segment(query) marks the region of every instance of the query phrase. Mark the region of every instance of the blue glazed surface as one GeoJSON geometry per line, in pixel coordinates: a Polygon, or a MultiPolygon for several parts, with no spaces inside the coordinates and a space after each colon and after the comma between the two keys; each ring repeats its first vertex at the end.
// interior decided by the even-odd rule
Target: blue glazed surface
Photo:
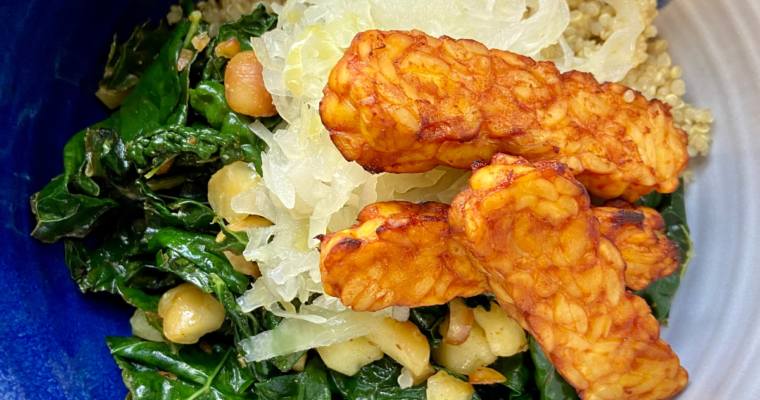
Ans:
{"type": "MultiPolygon", "coordinates": [[[[117,298],[107,295],[81,295],[64,266],[62,244],[44,245],[28,236],[34,223],[28,205],[29,196],[62,171],[61,149],[73,133],[106,117],[107,112],[94,96],[114,31],[124,40],[135,26],[151,16],[155,22],[167,10],[171,0],[80,0],[72,2],[34,0],[0,2],[0,33],[4,48],[0,56],[0,201],[2,211],[0,215],[0,310],[0,399],[122,399],[126,394],[118,369],[109,354],[103,338],[107,335],[130,335],[128,319],[132,311],[117,298]]],[[[669,0],[660,0],[661,6],[669,0]]]]}

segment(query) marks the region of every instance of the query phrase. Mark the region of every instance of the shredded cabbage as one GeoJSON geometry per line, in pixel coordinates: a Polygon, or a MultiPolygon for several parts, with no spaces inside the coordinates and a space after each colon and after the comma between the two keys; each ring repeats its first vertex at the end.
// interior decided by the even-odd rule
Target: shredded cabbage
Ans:
{"type": "MultiPolygon", "coordinates": [[[[238,301],[244,311],[264,307],[279,315],[297,319],[282,324],[291,334],[307,337],[337,333],[331,321],[353,318],[350,310],[342,310],[329,317],[317,314],[299,316],[294,310],[286,310],[284,304],[296,298],[304,302],[314,293],[322,293],[316,236],[351,226],[362,207],[377,201],[394,200],[449,202],[467,183],[469,172],[440,168],[421,174],[371,175],[355,163],[348,163],[333,145],[320,119],[318,108],[330,71],[358,32],[370,29],[419,29],[431,35],[474,39],[488,46],[539,58],[543,49],[555,46],[564,51],[555,61],[561,70],[576,69],[592,73],[601,81],[619,81],[632,67],[636,39],[644,28],[635,0],[607,0],[621,17],[617,29],[598,51],[577,58],[561,36],[570,22],[567,0],[290,0],[283,7],[274,3],[273,8],[279,16],[277,28],[252,41],[252,46],[263,66],[264,81],[285,124],[273,133],[257,121],[250,127],[270,147],[262,156],[263,179],[231,200],[234,212],[260,215],[274,222],[275,226],[248,230],[250,241],[244,253],[245,257],[258,263],[262,276],[238,301]],[[305,336],[289,324],[310,333],[305,336]]],[[[279,328],[250,340],[250,359],[263,359],[272,354],[303,349],[303,345],[279,343],[282,348],[265,352],[255,347],[285,336],[287,330],[279,328]]],[[[336,341],[325,340],[308,342],[322,346],[336,341]]]]}
{"type": "Polygon", "coordinates": [[[365,312],[354,312],[347,309],[336,311],[313,305],[301,306],[303,314],[321,318],[320,323],[300,318],[285,319],[276,329],[265,332],[239,342],[246,353],[244,359],[249,362],[253,362],[270,359],[277,356],[291,354],[295,352],[328,345],[345,341],[368,334],[374,330],[384,319],[389,317],[390,312],[385,310],[373,313],[365,312]]]}

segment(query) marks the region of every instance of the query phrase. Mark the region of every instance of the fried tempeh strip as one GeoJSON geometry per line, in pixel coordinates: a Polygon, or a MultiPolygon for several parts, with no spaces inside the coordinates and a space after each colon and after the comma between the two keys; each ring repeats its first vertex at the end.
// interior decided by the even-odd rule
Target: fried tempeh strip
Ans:
{"type": "MultiPolygon", "coordinates": [[[[493,165],[477,171],[470,182],[472,187],[458,196],[450,213],[456,237],[475,257],[468,259],[451,239],[450,230],[443,226],[447,205],[432,203],[419,205],[403,202],[377,203],[361,212],[358,225],[323,238],[321,268],[325,290],[356,310],[374,310],[393,305],[421,306],[442,303],[456,296],[471,296],[487,290],[481,282],[486,276],[480,270],[486,271],[491,287],[506,310],[536,337],[558,369],[579,391],[584,399],[666,399],[681,390],[688,379],[676,356],[659,336],[659,327],[645,302],[624,289],[622,257],[610,241],[600,235],[600,227],[591,213],[618,215],[620,210],[608,206],[590,210],[588,196],[562,165],[543,162],[536,166],[512,157],[496,156],[493,165]],[[456,248],[454,258],[443,257],[447,248],[456,248]],[[413,289],[418,283],[424,290],[413,289]],[[386,237],[386,229],[394,231],[386,237]]],[[[612,235],[623,241],[647,232],[633,234],[612,235]]],[[[636,208],[623,204],[609,204],[619,206],[636,215],[636,208]]]]}
{"type": "Polygon", "coordinates": [[[482,274],[474,268],[462,246],[451,239],[448,221],[448,206],[440,203],[415,204],[404,202],[374,203],[364,208],[358,217],[358,223],[351,228],[323,236],[320,247],[321,257],[320,268],[325,292],[340,299],[346,305],[358,310],[374,311],[391,306],[416,306],[442,304],[455,297],[469,297],[489,291],[487,283],[482,274]]]}
{"type": "MultiPolygon", "coordinates": [[[[321,247],[321,274],[326,293],[341,298],[343,304],[357,311],[374,311],[391,306],[406,306],[413,307],[443,304],[458,296],[467,297],[490,291],[484,275],[464,257],[456,243],[451,243],[450,232],[441,222],[447,221],[448,205],[437,203],[418,205],[406,202],[385,202],[370,205],[363,210],[356,226],[324,236],[321,247]],[[418,238],[404,239],[403,233],[415,235],[424,231],[425,248],[417,247],[418,238]],[[389,256],[403,249],[402,257],[389,256]],[[438,253],[454,248],[455,254],[438,253]],[[409,289],[415,285],[428,289],[409,289]]],[[[679,266],[677,245],[665,236],[663,219],[655,210],[645,207],[636,207],[622,201],[612,201],[601,207],[591,208],[592,213],[599,219],[601,233],[615,244],[627,265],[625,273],[626,285],[638,291],[658,279],[672,274],[679,266]]]]}
{"type": "Polygon", "coordinates": [[[645,301],[625,290],[624,261],[612,242],[601,235],[599,225],[591,210],[589,196],[564,165],[552,162],[531,164],[523,159],[500,154],[494,156],[491,164],[476,171],[470,179],[470,186],[454,199],[449,214],[452,236],[465,247],[479,267],[487,272],[489,284],[503,308],[534,336],[558,371],[576,388],[583,399],[667,399],[684,389],[689,375],[680,365],[677,356],[659,336],[659,325],[645,301]]]}
{"type": "Polygon", "coordinates": [[[591,210],[599,221],[601,233],[613,242],[621,253],[626,265],[625,277],[627,287],[636,290],[642,290],[651,283],[659,279],[673,274],[680,264],[678,244],[668,239],[665,233],[665,222],[660,214],[650,207],[633,206],[624,201],[616,200],[605,203],[605,207],[596,207],[591,210]]]}
{"type": "Polygon", "coordinates": [[[551,62],[540,62],[505,51],[491,50],[473,40],[455,40],[445,36],[437,39],[418,31],[371,31],[359,33],[331,73],[320,106],[320,113],[334,143],[346,159],[356,161],[371,172],[423,172],[441,164],[468,170],[474,161],[488,161],[494,153],[501,152],[522,156],[531,161],[551,160],[565,163],[593,195],[608,199],[622,197],[632,202],[655,189],[665,194],[678,188],[678,175],[685,169],[688,159],[686,133],[674,126],[668,107],[656,100],[649,102],[636,91],[632,102],[623,99],[629,88],[613,83],[600,84],[589,74],[573,71],[561,74],[551,62]]]}

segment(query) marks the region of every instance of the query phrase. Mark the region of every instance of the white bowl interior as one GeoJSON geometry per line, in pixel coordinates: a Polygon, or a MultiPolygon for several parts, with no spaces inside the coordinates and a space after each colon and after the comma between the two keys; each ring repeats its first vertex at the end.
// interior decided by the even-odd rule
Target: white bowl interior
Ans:
{"type": "Polygon", "coordinates": [[[759,241],[760,184],[754,175],[760,168],[760,142],[754,137],[760,124],[760,53],[757,42],[760,38],[760,0],[676,0],[662,12],[656,23],[662,35],[669,40],[674,63],[684,67],[688,93],[686,99],[699,107],[711,107],[715,116],[712,151],[706,159],[693,162],[696,181],[687,187],[687,210],[696,254],[675,298],[668,328],[663,330],[663,337],[672,345],[690,374],[690,384],[680,399],[760,399],[760,382],[757,378],[760,365],[760,304],[759,241]]]}

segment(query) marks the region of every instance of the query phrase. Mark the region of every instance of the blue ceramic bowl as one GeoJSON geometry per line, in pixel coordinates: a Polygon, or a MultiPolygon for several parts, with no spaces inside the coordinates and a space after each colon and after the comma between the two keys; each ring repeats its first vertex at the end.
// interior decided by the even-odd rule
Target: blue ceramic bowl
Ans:
{"type": "Polygon", "coordinates": [[[113,295],[82,295],[70,277],[63,261],[63,245],[45,245],[29,237],[34,222],[29,207],[29,197],[62,171],[62,147],[74,132],[107,117],[107,110],[94,95],[115,32],[125,41],[135,26],[150,18],[157,22],[168,10],[171,0],[93,0],[59,1],[0,1],[0,37],[4,42],[0,63],[0,114],[1,144],[0,201],[3,205],[0,239],[0,306],[3,311],[0,321],[0,399],[123,399],[127,392],[104,341],[106,334],[131,335],[128,320],[132,311],[113,295]]]}
{"type": "Polygon", "coordinates": [[[62,244],[45,245],[29,237],[34,222],[29,209],[29,197],[62,171],[62,147],[76,131],[106,117],[107,111],[94,96],[113,34],[127,38],[133,27],[149,17],[156,21],[168,11],[171,0],[96,0],[54,1],[32,0],[0,3],[0,34],[4,47],[0,57],[0,161],[0,201],[4,209],[0,216],[2,250],[0,254],[0,305],[3,311],[0,321],[0,399],[122,399],[126,394],[118,369],[110,356],[104,341],[106,335],[129,335],[130,308],[113,295],[81,295],[63,263],[62,244]]]}

